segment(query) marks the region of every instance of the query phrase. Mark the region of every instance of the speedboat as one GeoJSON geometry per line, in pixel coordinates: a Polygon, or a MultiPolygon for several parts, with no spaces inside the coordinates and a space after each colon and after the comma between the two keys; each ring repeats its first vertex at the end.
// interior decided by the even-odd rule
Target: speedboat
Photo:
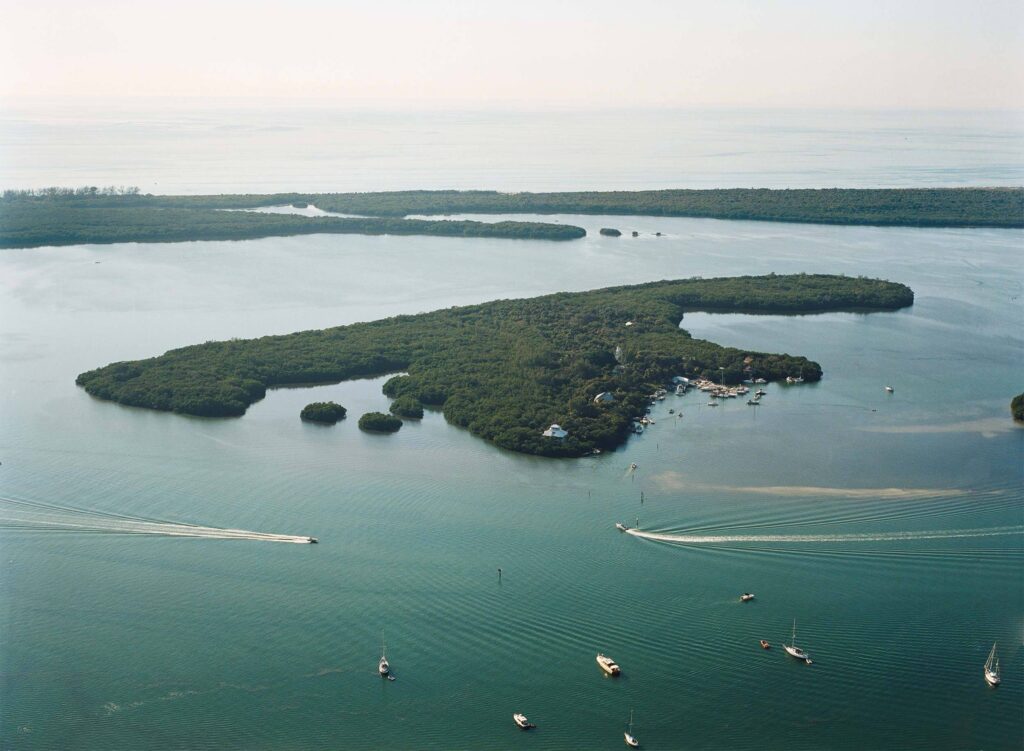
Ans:
{"type": "Polygon", "coordinates": [[[514,713],[513,719],[518,728],[525,730],[535,728],[535,724],[529,722],[528,718],[523,713],[514,713]]]}
{"type": "Polygon", "coordinates": [[[615,525],[616,529],[617,529],[622,532],[628,531],[629,528],[622,523],[620,522],[616,522],[615,525]]]}
{"type": "Polygon", "coordinates": [[[761,647],[766,650],[771,648],[771,645],[767,640],[761,639],[760,642],[761,647]]]}
{"type": "Polygon", "coordinates": [[[610,675],[615,676],[619,675],[621,673],[621,669],[613,659],[599,652],[596,657],[596,661],[603,671],[610,675]]]}
{"type": "Polygon", "coordinates": [[[891,386],[887,385],[884,387],[886,392],[890,393],[894,393],[894,388],[891,386]]]}
{"type": "Polygon", "coordinates": [[[746,602],[754,599],[755,595],[752,593],[743,593],[740,597],[740,602],[746,602]]]}
{"type": "Polygon", "coordinates": [[[631,463],[630,468],[632,470],[636,470],[638,467],[639,466],[635,463],[631,463]]]}
{"type": "Polygon", "coordinates": [[[315,537],[307,537],[307,543],[312,544],[318,544],[318,539],[315,537]]]}

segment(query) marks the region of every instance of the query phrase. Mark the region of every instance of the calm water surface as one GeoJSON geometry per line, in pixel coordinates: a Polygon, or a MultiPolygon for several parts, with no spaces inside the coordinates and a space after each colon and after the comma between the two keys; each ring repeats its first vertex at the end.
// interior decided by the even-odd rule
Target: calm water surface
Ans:
{"type": "Polygon", "coordinates": [[[1024,734],[1023,433],[1009,419],[1008,400],[1022,389],[1021,232],[838,228],[699,220],[563,216],[591,233],[574,243],[399,237],[316,236],[227,243],[85,246],[0,253],[0,496],[186,522],[320,537],[319,546],[29,531],[3,524],[0,547],[0,749],[619,748],[630,708],[645,749],[1019,748],[1024,734]],[[76,373],[116,360],[144,357],[198,341],[307,329],[490,299],[660,279],[770,272],[860,273],[906,282],[918,293],[914,307],[891,314],[782,317],[687,315],[683,327],[722,344],[807,355],[823,364],[824,381],[799,387],[770,386],[761,408],[736,400],[711,410],[700,396],[670,397],[655,408],[656,426],[612,454],[567,462],[504,453],[431,414],[391,436],[363,435],[354,424],[359,413],[388,406],[377,380],[271,392],[239,420],[192,419],[98,402],[74,386],[76,373]],[[340,401],[352,416],[331,429],[300,423],[299,408],[321,398],[340,401]],[[612,522],[638,518],[643,528],[720,542],[655,543],[615,532],[612,522]],[[982,664],[994,640],[1000,644],[1005,684],[993,691],[982,680],[982,664]],[[780,650],[794,619],[814,665],[797,664],[780,650]],[[375,673],[382,631],[398,681],[385,684],[375,673]],[[602,649],[624,666],[619,680],[604,679],[593,660],[602,649]],[[597,237],[600,225],[646,233],[638,239],[597,237]],[[528,735],[514,729],[516,710],[540,725],[528,735]],[[737,594],[750,590],[758,599],[740,606],[737,594]]]}
{"type": "Polygon", "coordinates": [[[374,112],[305,107],[210,106],[195,103],[132,105],[104,102],[66,106],[8,102],[0,113],[0,188],[34,188],[56,185],[135,185],[150,193],[405,190],[409,189],[588,190],[742,187],[916,187],[1024,184],[1024,111],[691,110],[624,110],[544,112],[374,112]]]}

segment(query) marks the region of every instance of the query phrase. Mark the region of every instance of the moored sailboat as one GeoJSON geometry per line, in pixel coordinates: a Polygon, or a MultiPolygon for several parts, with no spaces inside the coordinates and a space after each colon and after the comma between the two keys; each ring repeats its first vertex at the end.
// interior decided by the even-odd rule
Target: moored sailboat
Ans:
{"type": "Polygon", "coordinates": [[[626,744],[631,747],[639,747],[639,741],[632,735],[633,719],[633,709],[630,712],[630,717],[627,729],[624,733],[624,739],[626,744]]]}
{"type": "Polygon", "coordinates": [[[796,646],[795,640],[796,626],[795,620],[794,618],[793,625],[792,635],[790,644],[783,644],[785,651],[793,657],[803,661],[807,664],[812,664],[812,661],[809,655],[802,649],[796,646]]]}
{"type": "Polygon", "coordinates": [[[382,637],[382,654],[379,660],[378,671],[381,677],[388,678],[390,675],[390,666],[386,656],[386,646],[382,637]]]}
{"type": "Polygon", "coordinates": [[[994,644],[990,652],[984,666],[984,676],[986,681],[989,685],[994,687],[999,685],[1001,681],[999,661],[996,649],[996,644],[994,644]]]}

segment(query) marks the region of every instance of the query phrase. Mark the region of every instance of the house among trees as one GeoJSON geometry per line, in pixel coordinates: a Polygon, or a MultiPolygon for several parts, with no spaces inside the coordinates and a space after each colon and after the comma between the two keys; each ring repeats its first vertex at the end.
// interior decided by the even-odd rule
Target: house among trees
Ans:
{"type": "Polygon", "coordinates": [[[613,394],[609,392],[601,392],[593,399],[596,404],[610,403],[615,401],[615,398],[613,394]]]}
{"type": "Polygon", "coordinates": [[[564,439],[569,434],[557,424],[553,424],[541,434],[546,437],[564,439]]]}

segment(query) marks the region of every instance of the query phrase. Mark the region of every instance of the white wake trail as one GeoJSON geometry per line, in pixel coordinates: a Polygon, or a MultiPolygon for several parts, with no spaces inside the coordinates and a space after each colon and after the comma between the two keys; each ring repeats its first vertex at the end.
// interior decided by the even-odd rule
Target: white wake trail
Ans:
{"type": "Polygon", "coordinates": [[[890,542],[1020,535],[1024,534],[1024,526],[1010,526],[989,528],[948,530],[837,534],[773,535],[702,535],[650,532],[632,528],[625,531],[638,538],[662,542],[690,545],[740,543],[832,543],[855,542],[890,542]]]}

